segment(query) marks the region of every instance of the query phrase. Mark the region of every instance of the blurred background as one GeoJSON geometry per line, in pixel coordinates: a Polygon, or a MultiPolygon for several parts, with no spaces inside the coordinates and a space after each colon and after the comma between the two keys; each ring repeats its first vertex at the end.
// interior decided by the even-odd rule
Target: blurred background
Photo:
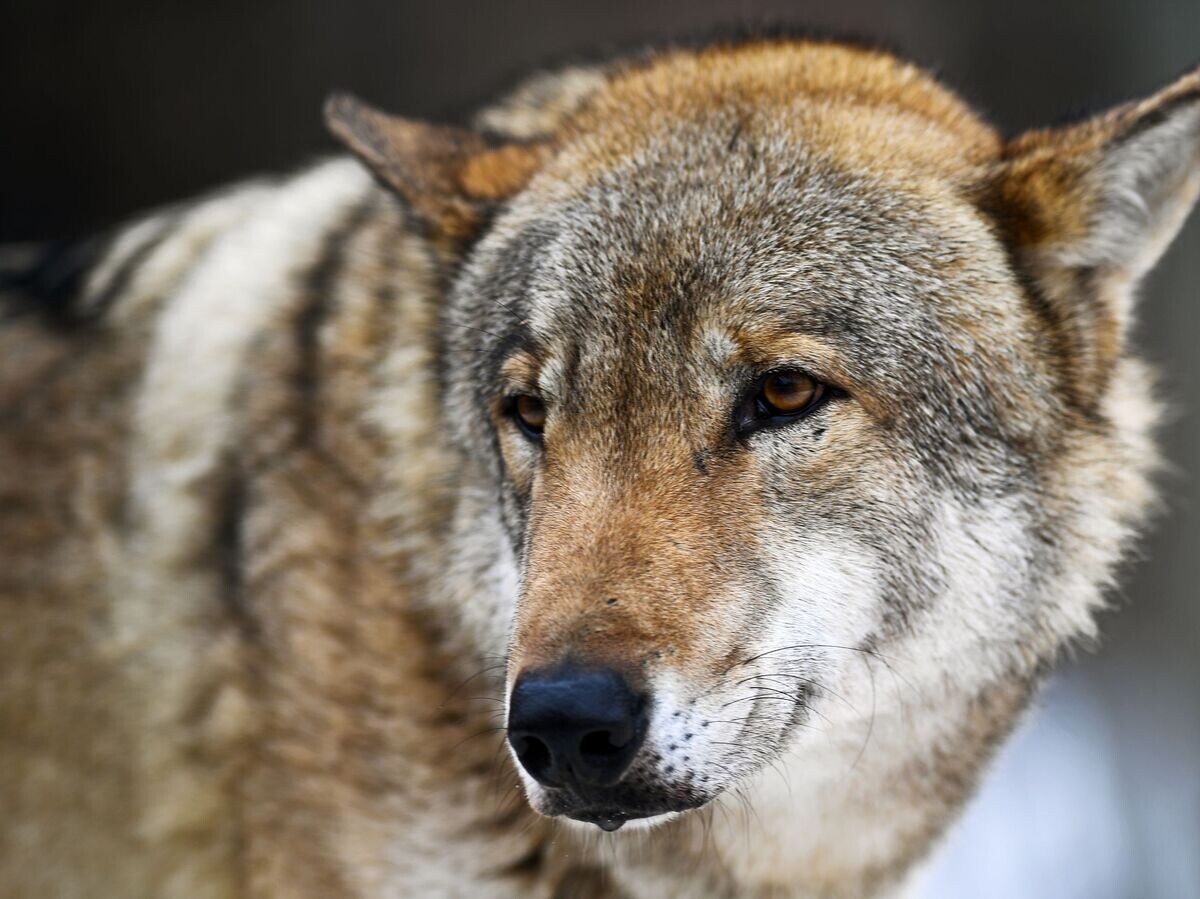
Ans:
{"type": "MultiPolygon", "coordinates": [[[[263,171],[287,169],[335,148],[321,127],[321,101],[331,89],[348,89],[394,112],[457,121],[533,67],[729,25],[773,22],[880,40],[935,71],[1009,134],[1150,92],[1200,60],[1200,0],[946,0],[799,2],[756,0],[461,2],[210,0],[203,2],[4,0],[0,8],[0,123],[0,242],[80,236],[138,211],[263,171]]],[[[1200,357],[1200,214],[1195,215],[1144,288],[1140,345],[1163,372],[1163,391],[1174,411],[1163,435],[1172,470],[1164,478],[1164,511],[1103,622],[1104,646],[1065,665],[1025,727],[1003,753],[982,793],[934,860],[923,896],[998,899],[1183,899],[1200,896],[1200,357]]]]}

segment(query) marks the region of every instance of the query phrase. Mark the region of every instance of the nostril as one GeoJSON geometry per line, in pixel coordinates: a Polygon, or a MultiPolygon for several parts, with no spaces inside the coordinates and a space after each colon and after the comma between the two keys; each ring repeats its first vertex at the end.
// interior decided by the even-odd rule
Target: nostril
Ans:
{"type": "Polygon", "coordinates": [[[613,756],[622,752],[629,743],[629,738],[622,739],[611,730],[598,730],[586,734],[579,743],[579,751],[586,762],[602,763],[613,756]]]}
{"type": "Polygon", "coordinates": [[[536,737],[525,735],[513,741],[513,747],[519,761],[530,775],[541,782],[545,782],[549,780],[548,774],[552,765],[552,754],[546,743],[536,737]]]}

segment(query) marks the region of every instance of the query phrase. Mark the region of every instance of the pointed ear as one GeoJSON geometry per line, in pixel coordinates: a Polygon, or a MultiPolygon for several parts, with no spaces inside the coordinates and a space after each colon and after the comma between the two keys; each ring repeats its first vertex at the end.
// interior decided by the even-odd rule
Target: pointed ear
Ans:
{"type": "Polygon", "coordinates": [[[1019,268],[1033,290],[1068,354],[1077,398],[1086,405],[1101,396],[1109,372],[1123,351],[1136,286],[1178,232],[1200,189],[1200,69],[1196,69],[1150,99],[1128,104],[1075,126],[1026,134],[1009,143],[983,205],[998,223],[1019,268]]]}
{"type": "Polygon", "coordinates": [[[495,143],[473,130],[429,124],[387,115],[348,95],[341,94],[330,97],[324,109],[327,126],[382,182],[397,192],[416,216],[437,235],[460,246],[476,237],[490,207],[520,191],[548,157],[547,143],[495,143]]]}

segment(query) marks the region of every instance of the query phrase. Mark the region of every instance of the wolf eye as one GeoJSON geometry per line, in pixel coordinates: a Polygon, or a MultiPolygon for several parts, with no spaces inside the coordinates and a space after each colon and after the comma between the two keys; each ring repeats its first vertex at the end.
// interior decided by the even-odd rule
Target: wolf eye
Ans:
{"type": "Polygon", "coordinates": [[[809,375],[796,371],[782,371],[770,374],[763,380],[760,395],[763,406],[773,414],[795,414],[806,410],[820,395],[823,386],[809,375]]]}
{"type": "Polygon", "coordinates": [[[546,410],[544,404],[538,397],[527,394],[515,395],[510,400],[511,415],[523,432],[532,439],[537,440],[541,439],[546,419],[546,410]]]}
{"type": "Polygon", "coordinates": [[[737,418],[738,429],[745,434],[766,426],[781,425],[802,418],[814,411],[833,395],[833,389],[803,371],[789,369],[771,372],[760,380],[755,391],[739,408],[737,418]]]}

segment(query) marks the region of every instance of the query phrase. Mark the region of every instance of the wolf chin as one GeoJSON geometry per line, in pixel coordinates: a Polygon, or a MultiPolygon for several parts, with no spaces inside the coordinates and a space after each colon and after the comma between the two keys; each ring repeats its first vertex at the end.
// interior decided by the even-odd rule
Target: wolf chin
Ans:
{"type": "Polygon", "coordinates": [[[389,117],[345,95],[329,101],[327,121],[354,155],[155,213],[88,243],[6,252],[0,359],[0,794],[0,892],[13,897],[417,896],[848,897],[896,895],[954,817],[1063,646],[1094,636],[1094,615],[1152,500],[1156,406],[1149,374],[1128,346],[1135,288],[1180,227],[1200,187],[1200,72],[1088,121],[1006,140],[922,70],[881,51],[829,42],[772,38],[677,48],[537,76],[463,129],[389,117]]]}

